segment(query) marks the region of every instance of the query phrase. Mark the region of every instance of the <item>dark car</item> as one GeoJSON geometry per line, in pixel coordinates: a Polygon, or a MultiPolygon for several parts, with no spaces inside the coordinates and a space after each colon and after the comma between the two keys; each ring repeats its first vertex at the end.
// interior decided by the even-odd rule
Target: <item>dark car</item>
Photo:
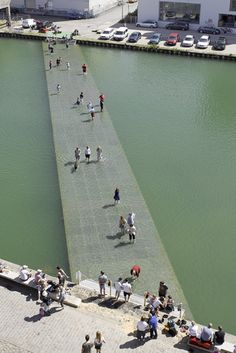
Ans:
{"type": "Polygon", "coordinates": [[[221,36],[221,38],[220,36],[214,44],[212,48],[212,49],[217,50],[224,50],[226,46],[227,42],[225,37],[221,36]]]}
{"type": "Polygon", "coordinates": [[[211,34],[219,34],[221,33],[220,29],[212,27],[204,26],[202,26],[198,28],[198,32],[202,33],[211,34]]]}
{"type": "Polygon", "coordinates": [[[136,32],[132,32],[129,37],[128,40],[128,42],[132,42],[134,43],[138,42],[139,39],[141,39],[141,32],[137,31],[136,32]]]}
{"type": "Polygon", "coordinates": [[[160,42],[161,37],[161,33],[154,33],[150,38],[148,44],[154,44],[152,45],[157,44],[160,42]]]}
{"type": "Polygon", "coordinates": [[[53,22],[47,21],[36,21],[36,27],[39,31],[41,28],[45,28],[49,29],[54,25],[53,22]]]}
{"type": "Polygon", "coordinates": [[[165,43],[167,45],[171,46],[175,46],[177,43],[178,42],[180,41],[180,37],[178,33],[171,33],[168,37],[165,43]]]}
{"type": "Polygon", "coordinates": [[[177,30],[188,30],[189,28],[189,24],[185,22],[172,22],[174,23],[170,23],[166,25],[166,29],[177,30]]]}

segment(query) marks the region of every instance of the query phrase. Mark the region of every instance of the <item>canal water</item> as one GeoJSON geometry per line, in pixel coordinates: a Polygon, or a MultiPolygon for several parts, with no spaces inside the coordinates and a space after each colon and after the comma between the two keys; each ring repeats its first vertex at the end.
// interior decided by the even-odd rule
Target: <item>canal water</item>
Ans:
{"type": "Polygon", "coordinates": [[[94,48],[81,48],[99,89],[106,95],[106,105],[139,185],[146,201],[195,319],[203,323],[213,322],[215,326],[222,324],[228,332],[236,333],[234,298],[236,288],[235,267],[234,263],[236,243],[236,190],[235,186],[236,164],[236,125],[234,80],[236,64],[228,62],[209,61],[201,59],[165,56],[145,53],[94,48]]]}
{"type": "Polygon", "coordinates": [[[19,264],[25,263],[34,268],[42,268],[46,273],[55,274],[55,266],[59,264],[68,270],[67,252],[58,181],[56,166],[46,82],[45,78],[43,56],[41,43],[2,39],[0,39],[0,119],[1,123],[0,136],[0,151],[1,156],[0,173],[0,189],[1,201],[0,205],[1,219],[0,225],[1,243],[1,250],[0,257],[19,264]]]}
{"type": "MultiPolygon", "coordinates": [[[[235,256],[236,204],[235,178],[236,170],[236,128],[234,82],[235,64],[190,58],[164,56],[155,54],[82,47],[72,51],[77,55],[83,55],[98,88],[106,97],[105,103],[119,137],[177,276],[196,320],[205,323],[212,321],[215,327],[221,323],[228,332],[236,333],[234,315],[234,294],[236,287],[234,260],[235,256]]],[[[2,222],[0,228],[2,236],[1,257],[20,263],[26,262],[35,267],[42,266],[51,273],[57,261],[67,268],[67,255],[51,127],[50,116],[43,65],[41,43],[0,40],[0,52],[1,136],[0,140],[1,154],[0,178],[2,222]]]]}

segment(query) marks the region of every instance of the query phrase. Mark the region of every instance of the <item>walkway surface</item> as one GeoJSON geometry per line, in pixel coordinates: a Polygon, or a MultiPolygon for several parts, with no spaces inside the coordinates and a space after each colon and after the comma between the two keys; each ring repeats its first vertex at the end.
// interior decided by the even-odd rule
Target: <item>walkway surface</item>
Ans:
{"type": "MultiPolygon", "coordinates": [[[[23,288],[22,289],[11,286],[3,287],[4,283],[0,279],[0,294],[1,298],[0,307],[1,314],[0,327],[0,353],[76,353],[81,351],[81,346],[84,340],[85,334],[89,334],[93,341],[97,330],[101,330],[106,341],[101,352],[130,352],[131,349],[136,349],[137,353],[149,353],[157,352],[180,353],[182,351],[172,346],[176,344],[178,346],[179,338],[175,338],[167,337],[159,332],[159,340],[147,340],[145,343],[137,341],[133,334],[138,318],[134,315],[128,313],[124,315],[122,311],[107,309],[103,307],[92,303],[84,304],[78,309],[74,309],[67,307],[61,309],[56,303],[52,304],[52,312],[51,316],[39,319],[39,305],[36,305],[34,296],[23,288]]],[[[93,348],[92,352],[96,352],[93,348]]]]}
{"type": "Polygon", "coordinates": [[[111,121],[112,112],[106,111],[106,101],[104,112],[100,113],[98,96],[101,94],[88,69],[88,75],[82,75],[81,66],[85,60],[81,49],[77,46],[71,46],[67,50],[64,45],[57,45],[53,57],[48,53],[46,43],[44,43],[44,52],[54,139],[58,170],[70,266],[72,277],[75,278],[76,271],[80,270],[88,278],[97,279],[100,270],[105,271],[110,279],[114,280],[120,276],[124,278],[128,276],[131,267],[135,264],[140,264],[142,271],[141,277],[135,284],[134,291],[140,294],[149,289],[156,292],[159,281],[163,279],[169,284],[170,292],[178,302],[183,302],[185,308],[190,316],[185,299],[169,261],[151,217],[111,121]],[[127,235],[121,236],[119,232],[118,223],[120,214],[126,216],[131,210],[136,214],[135,223],[137,230],[137,241],[134,245],[129,243],[127,235]],[[79,146],[82,152],[82,159],[78,169],[74,172],[74,151],[76,146],[79,146]],[[96,119],[92,122],[85,106],[90,99],[95,106],[96,110],[96,119]],[[54,63],[58,56],[62,57],[62,66],[48,70],[48,63],[51,58],[54,63]],[[113,195],[116,187],[120,187],[121,203],[115,207],[113,203],[113,195]],[[84,151],[87,144],[91,147],[92,155],[90,164],[86,164],[84,158],[84,151]],[[99,144],[103,147],[104,161],[96,162],[96,149],[99,144]],[[74,103],[82,90],[85,98],[83,106],[77,107],[74,103]],[[61,92],[57,95],[56,87],[59,82],[61,86],[61,92]],[[65,65],[68,60],[72,68],[68,71],[65,65]]]}

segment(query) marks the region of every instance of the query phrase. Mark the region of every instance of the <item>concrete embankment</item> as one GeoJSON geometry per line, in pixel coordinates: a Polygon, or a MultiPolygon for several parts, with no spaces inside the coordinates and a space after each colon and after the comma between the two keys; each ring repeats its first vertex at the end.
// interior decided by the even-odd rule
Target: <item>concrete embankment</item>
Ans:
{"type": "Polygon", "coordinates": [[[135,283],[134,290],[141,295],[147,290],[156,292],[159,281],[163,279],[168,283],[169,291],[177,302],[183,302],[189,318],[192,316],[181,288],[178,282],[146,204],[141,193],[111,121],[112,112],[105,110],[100,112],[98,96],[100,92],[88,69],[88,75],[81,75],[81,65],[86,61],[79,47],[73,46],[68,50],[63,46],[57,45],[53,58],[62,57],[63,66],[48,70],[48,61],[52,58],[47,51],[46,42],[44,45],[45,64],[55,148],[64,218],[69,260],[72,278],[78,269],[89,278],[96,279],[101,269],[113,280],[120,277],[129,277],[129,270],[135,264],[140,264],[142,271],[140,280],[135,283]],[[118,223],[120,214],[126,216],[132,211],[136,214],[137,240],[136,244],[130,244],[127,235],[121,236],[119,232],[118,223]],[[82,152],[82,159],[78,169],[74,171],[74,149],[78,145],[82,152]],[[90,115],[87,111],[86,103],[90,100],[94,103],[96,112],[95,120],[91,121],[90,115]],[[121,197],[121,204],[113,206],[113,194],[116,187],[120,187],[121,197]],[[92,153],[91,162],[87,165],[84,160],[84,150],[87,145],[91,147],[92,153]],[[99,144],[103,148],[104,160],[96,162],[96,149],[99,144]],[[84,92],[84,105],[78,107],[74,104],[80,91],[84,92]],[[61,94],[56,94],[56,87],[59,82],[61,86],[61,94]],[[66,70],[65,62],[70,61],[71,70],[66,70]]]}
{"type": "MultiPolygon", "coordinates": [[[[153,53],[160,54],[192,57],[210,59],[219,60],[236,61],[236,49],[235,45],[232,50],[228,49],[223,51],[215,51],[203,50],[195,49],[194,47],[190,48],[183,48],[178,42],[177,46],[171,47],[165,46],[164,41],[158,45],[149,45],[142,43],[137,43],[133,44],[126,42],[104,41],[96,39],[98,38],[87,36],[75,36],[76,43],[80,45],[95,46],[106,48],[111,48],[115,49],[128,50],[153,53]]],[[[33,40],[38,40],[43,41],[47,38],[47,34],[42,34],[34,32],[29,32],[6,30],[0,30],[0,37],[20,39],[33,40]]],[[[56,37],[60,40],[61,35],[56,37]]]]}

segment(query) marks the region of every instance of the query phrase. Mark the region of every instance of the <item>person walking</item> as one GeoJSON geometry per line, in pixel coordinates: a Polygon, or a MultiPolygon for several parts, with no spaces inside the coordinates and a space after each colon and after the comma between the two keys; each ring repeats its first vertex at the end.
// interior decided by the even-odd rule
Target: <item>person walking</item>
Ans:
{"type": "Polygon", "coordinates": [[[84,100],[84,95],[82,91],[80,94],[80,98],[79,96],[80,100],[80,103],[83,104],[84,100]]]}
{"type": "Polygon", "coordinates": [[[90,160],[91,152],[91,150],[89,146],[87,146],[85,150],[85,158],[88,164],[89,164],[90,160]]]}
{"type": "Polygon", "coordinates": [[[90,342],[90,336],[87,334],[85,337],[85,341],[82,345],[81,353],[91,353],[91,350],[93,346],[93,344],[94,343],[90,342]]]}
{"type": "Polygon", "coordinates": [[[100,104],[101,113],[103,110],[105,97],[104,94],[100,94],[99,98],[100,104]]]}
{"type": "Polygon", "coordinates": [[[59,94],[61,90],[61,88],[60,84],[57,84],[57,94],[59,94]]]}
{"type": "Polygon", "coordinates": [[[80,159],[81,151],[78,146],[77,148],[76,146],[75,153],[75,159],[79,161],[80,159]]]}
{"type": "Polygon", "coordinates": [[[91,110],[94,109],[93,105],[91,101],[89,101],[89,103],[87,105],[88,112],[91,113],[91,110]]]}
{"type": "Polygon", "coordinates": [[[49,68],[51,71],[52,67],[52,60],[50,60],[49,63],[49,68]]]}
{"type": "Polygon", "coordinates": [[[116,281],[114,283],[114,287],[116,292],[115,293],[115,299],[118,300],[121,292],[123,288],[122,282],[122,278],[121,277],[116,281]]]}
{"type": "Polygon", "coordinates": [[[82,65],[82,69],[83,75],[86,75],[87,73],[87,65],[85,63],[82,65]]]}
{"type": "Polygon", "coordinates": [[[116,188],[114,194],[113,198],[114,200],[114,204],[118,204],[120,201],[120,192],[118,188],[116,188]]]}
{"type": "Polygon", "coordinates": [[[95,116],[95,110],[93,106],[90,111],[91,116],[91,120],[94,120],[95,116]]]}
{"type": "Polygon", "coordinates": [[[98,146],[96,150],[97,154],[97,161],[100,161],[102,158],[102,150],[101,146],[98,146]]]}
{"type": "Polygon", "coordinates": [[[127,221],[128,226],[130,227],[134,225],[134,222],[135,214],[132,212],[128,214],[127,221]]]}
{"type": "Polygon", "coordinates": [[[123,284],[123,289],[125,302],[128,302],[132,293],[132,288],[130,283],[129,283],[127,278],[126,278],[123,284]]]}
{"type": "Polygon", "coordinates": [[[123,216],[120,216],[119,223],[119,227],[121,231],[121,234],[124,235],[126,231],[126,228],[127,222],[123,216]]]}
{"type": "Polygon", "coordinates": [[[67,70],[70,70],[70,63],[68,62],[66,62],[66,66],[67,70]]]}
{"type": "Polygon", "coordinates": [[[106,295],[105,292],[105,285],[108,279],[104,272],[102,271],[101,271],[99,276],[98,279],[99,286],[100,290],[100,294],[101,296],[105,296],[106,295]]]}
{"type": "Polygon", "coordinates": [[[98,331],[97,330],[96,335],[94,342],[94,346],[96,350],[97,353],[101,353],[101,348],[103,343],[105,343],[105,341],[100,331],[98,331]]]}
{"type": "Polygon", "coordinates": [[[129,237],[130,243],[132,240],[134,244],[136,240],[136,228],[133,224],[132,226],[130,226],[128,230],[129,237]]]}

